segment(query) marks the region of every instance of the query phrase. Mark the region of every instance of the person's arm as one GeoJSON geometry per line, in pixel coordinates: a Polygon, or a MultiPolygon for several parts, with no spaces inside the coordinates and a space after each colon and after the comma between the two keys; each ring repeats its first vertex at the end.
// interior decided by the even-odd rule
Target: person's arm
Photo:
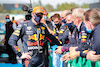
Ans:
{"type": "Polygon", "coordinates": [[[65,45],[67,40],[68,43],[69,39],[69,32],[70,32],[68,28],[68,26],[64,25],[62,26],[61,26],[58,37],[58,39],[64,43],[65,45]]]}
{"type": "Polygon", "coordinates": [[[100,25],[99,28],[98,28],[94,31],[93,38],[93,44],[91,44],[92,50],[96,52],[96,54],[100,54],[100,25]]]}
{"type": "Polygon", "coordinates": [[[63,56],[63,61],[67,60],[66,61],[67,63],[67,61],[72,59],[72,60],[80,56],[81,56],[81,54],[87,55],[87,52],[89,51],[85,50],[81,52],[82,51],[77,51],[75,50],[79,47],[71,47],[70,46],[69,51],[71,51],[63,56]]]}
{"type": "Polygon", "coordinates": [[[83,57],[83,56],[86,57],[88,50],[81,51],[77,51],[75,50],[79,47],[70,47],[69,49],[69,53],[63,56],[63,59],[64,61],[67,60],[66,62],[71,59],[74,59],[80,56],[83,57]],[[69,54],[69,55],[68,56],[68,54],[69,54]],[[66,58],[65,59],[65,57],[66,57],[66,58]]]}
{"type": "Polygon", "coordinates": [[[49,39],[49,42],[52,42],[59,46],[61,45],[59,41],[57,40],[59,39],[57,39],[51,34],[49,32],[46,27],[45,29],[45,37],[48,41],[49,39]]]}
{"type": "Polygon", "coordinates": [[[24,25],[20,24],[19,25],[17,28],[12,34],[10,38],[8,44],[9,42],[9,44],[17,55],[18,55],[20,58],[22,54],[21,53],[20,49],[18,47],[17,42],[22,35],[23,35],[23,30],[22,32],[23,26],[24,25]]]}
{"type": "Polygon", "coordinates": [[[86,54],[88,50],[90,47],[90,41],[89,37],[90,39],[90,34],[86,32],[86,27],[83,26],[81,30],[81,36],[79,37],[81,37],[80,41],[81,41],[77,49],[74,50],[79,51],[80,51],[80,56],[82,57],[86,57],[86,54]]]}
{"type": "Polygon", "coordinates": [[[13,25],[13,29],[16,30],[17,26],[14,22],[13,25]]]}
{"type": "MultiPolygon", "coordinates": [[[[55,51],[56,54],[63,54],[61,53],[69,51],[69,47],[71,46],[69,42],[68,44],[65,44],[62,46],[57,47],[57,49],[55,51]]],[[[68,35],[64,37],[62,38],[65,39],[66,39],[68,35]]],[[[64,42],[64,41],[63,40],[63,42],[64,42]]]]}
{"type": "MultiPolygon", "coordinates": [[[[96,55],[96,52],[94,51],[89,51],[88,49],[83,51],[78,51],[80,54],[77,53],[77,55],[75,56],[80,55],[82,57],[84,57],[94,62],[98,60],[99,59],[100,61],[100,55],[96,55]]],[[[77,49],[74,50],[77,52],[77,50],[77,49]]],[[[72,53],[72,52],[71,51],[71,53],[72,53]]]]}
{"type": "Polygon", "coordinates": [[[54,31],[51,30],[45,22],[46,29],[47,28],[50,33],[50,34],[54,35],[55,34],[54,31]]]}
{"type": "MultiPolygon", "coordinates": [[[[93,37],[93,43],[91,43],[91,47],[92,49],[91,50],[96,52],[96,54],[100,54],[100,47],[99,49],[100,45],[100,32],[99,34],[100,30],[98,29],[97,29],[93,32],[91,33],[93,33],[92,37],[93,37]],[[96,36],[93,36],[94,34],[96,36]]],[[[88,52],[84,52],[88,50],[83,50],[85,51],[80,51],[80,55],[83,57],[87,57],[86,56],[88,52]]]]}
{"type": "Polygon", "coordinates": [[[62,52],[66,52],[70,50],[69,49],[71,46],[69,42],[68,44],[64,44],[62,48],[61,47],[62,52]]]}
{"type": "Polygon", "coordinates": [[[43,17],[41,20],[41,24],[42,22],[48,30],[50,34],[54,35],[55,34],[54,31],[51,30],[46,23],[45,19],[43,17]]]}
{"type": "Polygon", "coordinates": [[[71,47],[70,43],[66,44],[62,45],[64,46],[57,47],[57,49],[55,51],[56,54],[62,54],[64,52],[68,52],[70,47],[71,47]]]}
{"type": "Polygon", "coordinates": [[[86,58],[92,61],[93,62],[99,61],[100,59],[100,54],[98,55],[97,56],[95,51],[89,51],[86,56],[86,58]]]}
{"type": "MultiPolygon", "coordinates": [[[[74,59],[80,56],[82,57],[86,57],[86,56],[88,52],[88,50],[80,51],[75,50],[79,47],[70,47],[69,50],[71,55],[75,55],[76,57],[75,56],[74,59]]],[[[73,59],[73,56],[71,56],[72,57],[73,59]]]]}

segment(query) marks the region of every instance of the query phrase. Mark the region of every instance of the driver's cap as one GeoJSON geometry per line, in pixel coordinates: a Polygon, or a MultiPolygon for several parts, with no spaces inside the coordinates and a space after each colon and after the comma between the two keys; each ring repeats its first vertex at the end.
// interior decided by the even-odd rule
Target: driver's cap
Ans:
{"type": "Polygon", "coordinates": [[[35,13],[40,13],[38,12],[44,13],[44,9],[42,7],[38,6],[36,8],[35,6],[32,12],[35,13]]]}

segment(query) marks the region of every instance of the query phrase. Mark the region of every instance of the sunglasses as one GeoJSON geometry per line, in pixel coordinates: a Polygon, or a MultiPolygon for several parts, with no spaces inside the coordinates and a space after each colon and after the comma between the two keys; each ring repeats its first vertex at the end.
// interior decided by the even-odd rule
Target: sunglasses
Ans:
{"type": "Polygon", "coordinates": [[[10,18],[5,18],[8,19],[10,18]]]}
{"type": "Polygon", "coordinates": [[[43,16],[43,13],[36,13],[36,16],[40,17],[38,16],[43,16]]]}

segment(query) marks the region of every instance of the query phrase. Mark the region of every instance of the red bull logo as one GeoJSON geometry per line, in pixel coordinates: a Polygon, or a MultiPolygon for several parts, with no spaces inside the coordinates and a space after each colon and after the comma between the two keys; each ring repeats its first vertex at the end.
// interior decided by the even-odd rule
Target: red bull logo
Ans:
{"type": "Polygon", "coordinates": [[[20,48],[19,50],[18,46],[14,46],[15,49],[19,52],[20,52],[20,48]]]}
{"type": "MultiPolygon", "coordinates": [[[[33,40],[37,41],[38,39],[36,34],[35,34],[31,36],[29,34],[29,39],[27,40],[33,40]]],[[[44,37],[41,33],[40,36],[39,40],[44,40],[44,37]]]]}
{"type": "MultiPolygon", "coordinates": [[[[35,42],[28,41],[27,44],[29,46],[38,46],[38,41],[37,43],[38,37],[37,39],[37,34],[35,34],[31,36],[29,34],[29,39],[27,40],[33,40],[35,42]]],[[[44,36],[41,34],[40,33],[39,42],[40,46],[43,46],[44,42],[44,36]],[[42,40],[43,40],[43,41],[42,42],[42,40]]]]}

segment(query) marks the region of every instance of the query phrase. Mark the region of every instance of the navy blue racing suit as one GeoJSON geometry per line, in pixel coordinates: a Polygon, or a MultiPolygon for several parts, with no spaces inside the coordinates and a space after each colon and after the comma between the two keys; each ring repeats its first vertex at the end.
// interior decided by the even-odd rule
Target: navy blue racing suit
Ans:
{"type": "Polygon", "coordinates": [[[58,45],[60,45],[59,41],[54,36],[49,33],[47,29],[44,25],[40,23],[41,24],[36,25],[31,21],[33,20],[28,20],[30,21],[26,21],[24,22],[19,25],[18,26],[16,30],[14,31],[9,40],[9,43],[12,47],[16,54],[17,54],[20,58],[22,54],[21,53],[19,47],[18,49],[17,41],[21,38],[23,46],[24,52],[31,52],[32,53],[31,57],[32,55],[32,59],[28,60],[29,62],[28,61],[26,65],[23,61],[23,65],[26,66],[27,66],[28,63],[28,67],[42,67],[44,65],[44,61],[43,50],[42,52],[43,48],[44,42],[45,39],[49,40],[49,41],[54,43],[58,45]],[[37,35],[37,29],[39,33],[38,37],[37,35]]]}
{"type": "MultiPolygon", "coordinates": [[[[75,50],[80,51],[81,51],[81,52],[88,49],[90,47],[89,40],[89,34],[86,32],[84,23],[82,22],[79,29],[76,27],[74,29],[72,35],[70,32],[69,37],[69,43],[64,45],[64,48],[63,46],[62,51],[68,51],[70,47],[74,47],[78,46],[79,47],[75,50]]],[[[82,53],[80,54],[84,56],[84,54],[82,53]]]]}
{"type": "Polygon", "coordinates": [[[96,52],[96,54],[100,54],[100,24],[99,24],[93,29],[91,34],[89,34],[90,36],[89,35],[90,44],[89,42],[90,46],[88,50],[81,51],[82,56],[85,56],[85,58],[89,50],[90,52],[91,50],[96,52]]]}
{"type": "Polygon", "coordinates": [[[99,24],[92,30],[91,37],[91,45],[90,50],[95,51],[96,51],[96,54],[100,54],[100,24],[99,24]]]}
{"type": "Polygon", "coordinates": [[[59,40],[64,44],[68,43],[69,39],[68,38],[69,31],[68,26],[64,25],[62,25],[58,31],[56,29],[56,35],[55,33],[56,37],[58,37],[59,40]],[[66,37],[64,40],[65,35],[66,37]]]}

